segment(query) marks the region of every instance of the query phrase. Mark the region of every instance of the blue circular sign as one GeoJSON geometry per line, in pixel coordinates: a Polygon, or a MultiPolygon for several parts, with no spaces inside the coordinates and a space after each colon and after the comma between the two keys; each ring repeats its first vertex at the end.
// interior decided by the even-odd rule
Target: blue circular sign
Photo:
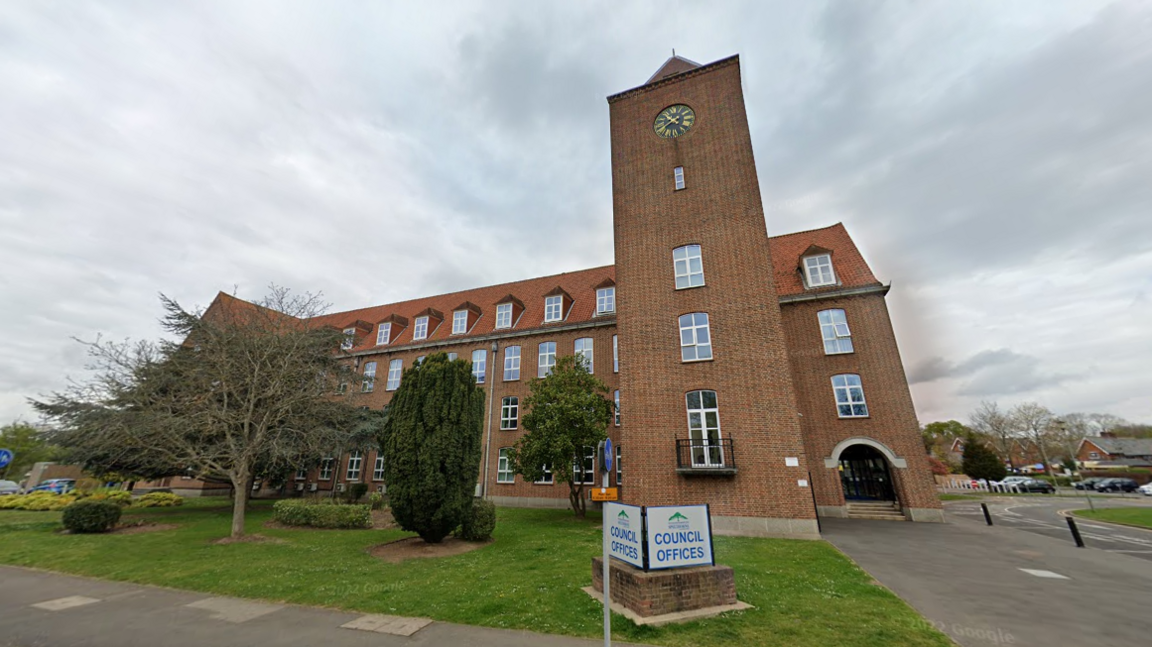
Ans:
{"type": "Polygon", "coordinates": [[[0,449],[0,470],[6,467],[12,462],[14,455],[10,450],[4,449],[0,449]]]}
{"type": "Polygon", "coordinates": [[[604,461],[605,471],[612,471],[614,456],[613,445],[611,439],[609,438],[604,441],[604,461]]]}

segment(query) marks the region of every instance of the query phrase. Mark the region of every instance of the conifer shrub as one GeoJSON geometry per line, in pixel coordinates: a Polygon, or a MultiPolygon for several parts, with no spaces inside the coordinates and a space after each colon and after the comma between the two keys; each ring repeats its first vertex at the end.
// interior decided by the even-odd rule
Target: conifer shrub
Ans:
{"type": "Polygon", "coordinates": [[[470,512],[461,525],[458,536],[467,541],[486,541],[491,537],[496,525],[496,506],[489,501],[479,498],[474,498],[470,512]]]}
{"type": "Polygon", "coordinates": [[[368,492],[368,485],[364,483],[355,483],[350,486],[348,497],[351,502],[358,502],[368,492]]]}
{"type": "Polygon", "coordinates": [[[121,505],[112,501],[79,500],[63,508],[62,522],[65,527],[74,533],[103,533],[113,529],[120,519],[121,513],[121,505]]]}

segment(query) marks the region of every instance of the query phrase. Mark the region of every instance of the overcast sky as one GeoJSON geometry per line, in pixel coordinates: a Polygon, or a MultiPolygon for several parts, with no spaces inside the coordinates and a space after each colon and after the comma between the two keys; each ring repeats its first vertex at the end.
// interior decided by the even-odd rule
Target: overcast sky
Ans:
{"type": "Polygon", "coordinates": [[[1010,405],[1032,399],[1061,412],[1096,410],[1152,423],[1152,4],[1136,2],[775,2],[204,2],[187,3],[7,1],[0,6],[0,421],[35,418],[25,401],[83,375],[84,351],[71,337],[157,338],[160,291],[188,306],[206,306],[220,289],[257,300],[271,283],[324,294],[337,311],[613,262],[607,95],[642,84],[672,51],[703,64],[738,52],[769,233],[773,235],[844,222],[881,280],[893,282],[889,303],[921,421],[962,418],[983,398],[1010,405]]]}

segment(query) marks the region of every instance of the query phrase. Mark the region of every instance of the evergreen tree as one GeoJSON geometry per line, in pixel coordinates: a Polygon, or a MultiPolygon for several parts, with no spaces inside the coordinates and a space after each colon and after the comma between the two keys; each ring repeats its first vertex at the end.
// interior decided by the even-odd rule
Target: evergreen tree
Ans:
{"type": "Polygon", "coordinates": [[[392,513],[402,529],[418,533],[427,543],[438,543],[459,526],[471,509],[481,461],[484,390],[477,386],[471,372],[471,362],[449,359],[445,353],[436,353],[406,370],[388,408],[388,416],[380,442],[384,460],[384,479],[387,484],[392,513]]]}
{"type": "Polygon", "coordinates": [[[1003,462],[998,456],[975,437],[970,437],[965,444],[962,462],[962,467],[965,474],[971,478],[979,480],[994,481],[1002,480],[1008,473],[1003,462]]]}

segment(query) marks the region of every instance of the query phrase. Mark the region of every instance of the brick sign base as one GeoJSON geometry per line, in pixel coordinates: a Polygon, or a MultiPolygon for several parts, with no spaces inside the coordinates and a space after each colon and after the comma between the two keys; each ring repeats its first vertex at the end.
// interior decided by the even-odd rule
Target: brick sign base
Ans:
{"type": "MultiPolygon", "coordinates": [[[[614,559],[610,560],[611,598],[642,617],[648,617],[706,608],[731,605],[737,602],[733,568],[722,565],[651,571],[647,572],[614,559]]],[[[602,570],[602,558],[592,557],[593,589],[603,594],[602,570]]]]}

